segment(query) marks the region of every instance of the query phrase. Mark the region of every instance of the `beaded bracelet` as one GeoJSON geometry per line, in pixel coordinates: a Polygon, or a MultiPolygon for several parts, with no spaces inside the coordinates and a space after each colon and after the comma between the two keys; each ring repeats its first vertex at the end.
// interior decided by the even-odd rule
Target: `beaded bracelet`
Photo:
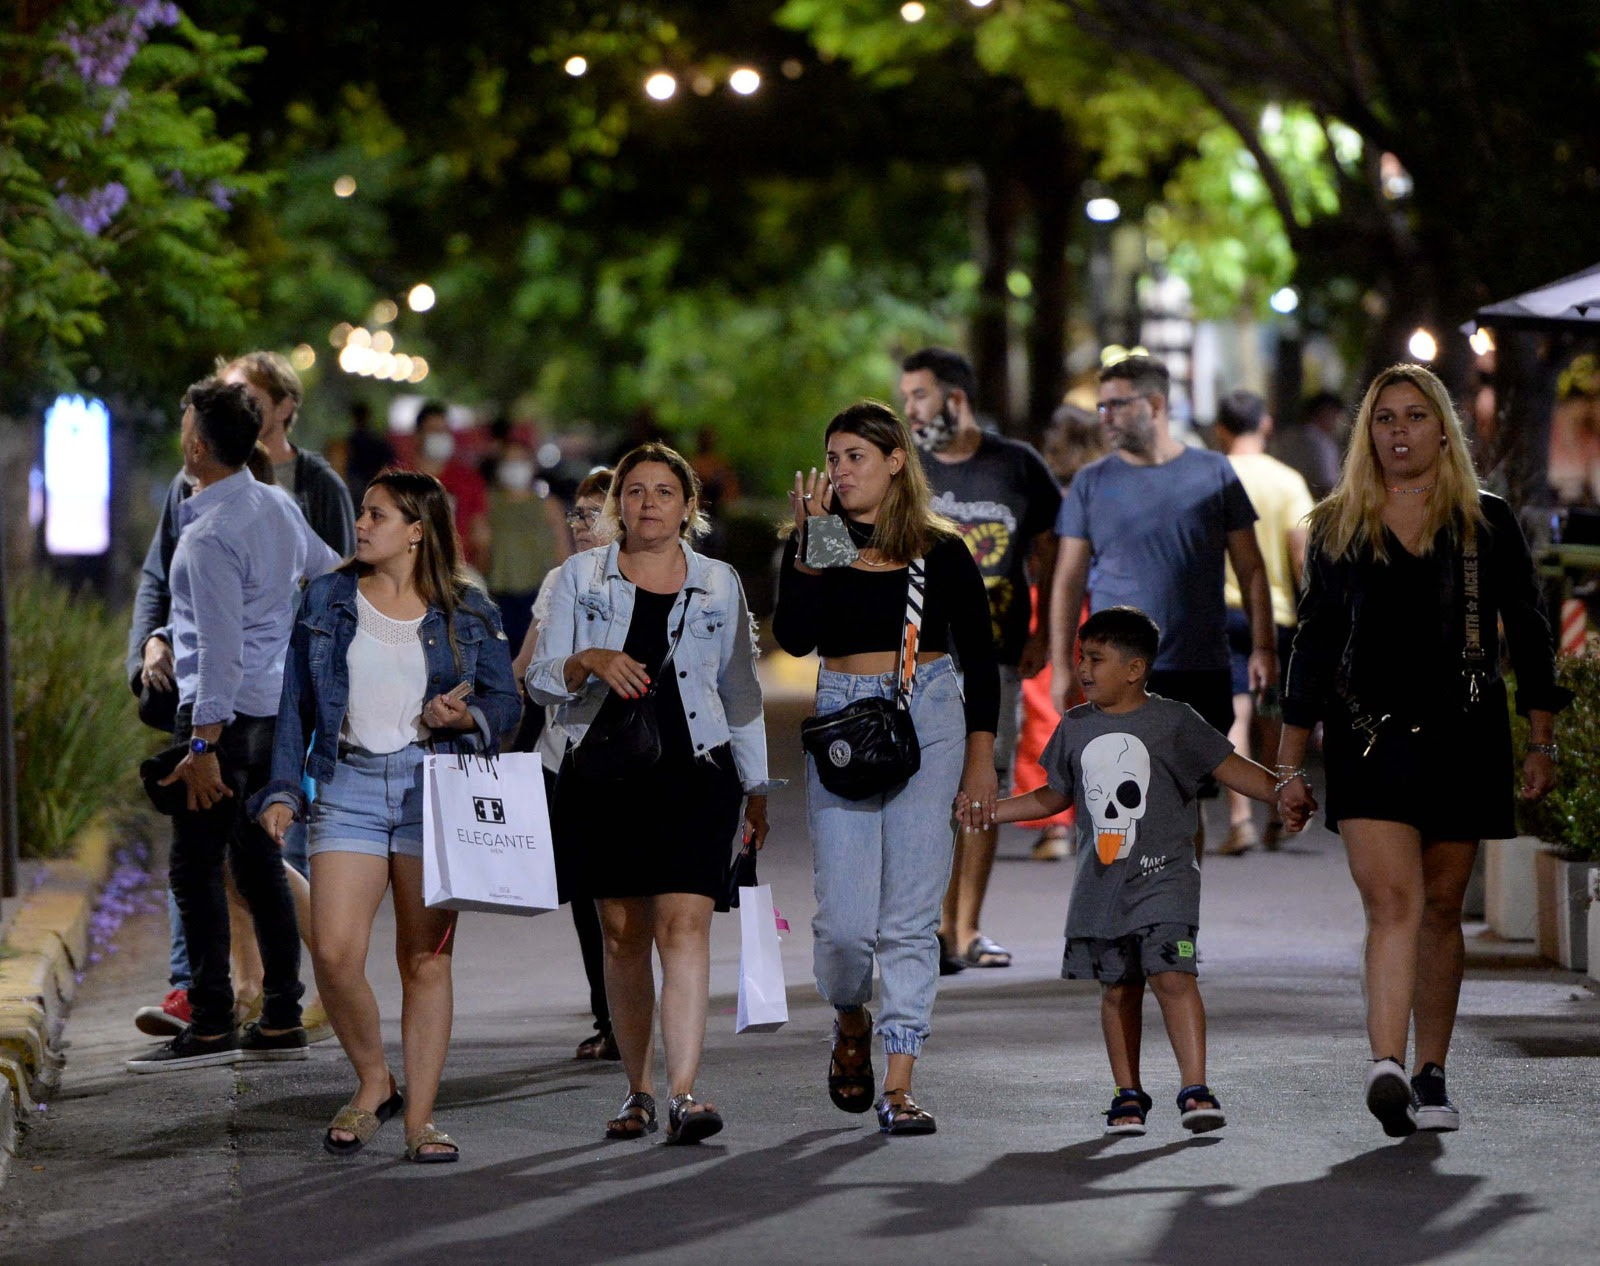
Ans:
{"type": "Polygon", "coordinates": [[[1309,782],[1304,766],[1295,767],[1281,766],[1274,766],[1274,772],[1276,780],[1274,786],[1274,794],[1281,794],[1282,790],[1291,782],[1298,778],[1303,779],[1309,782]]]}
{"type": "Polygon", "coordinates": [[[1553,761],[1559,757],[1559,749],[1557,743],[1551,742],[1549,743],[1529,743],[1526,748],[1530,754],[1540,754],[1548,757],[1553,761]]]}

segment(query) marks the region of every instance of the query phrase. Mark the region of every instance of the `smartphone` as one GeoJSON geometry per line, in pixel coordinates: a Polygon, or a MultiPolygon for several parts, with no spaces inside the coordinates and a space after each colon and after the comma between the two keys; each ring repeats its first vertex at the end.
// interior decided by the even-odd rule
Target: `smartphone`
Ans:
{"type": "Polygon", "coordinates": [[[453,701],[460,702],[473,693],[473,683],[468,680],[463,680],[444,696],[453,701]]]}
{"type": "Polygon", "coordinates": [[[802,554],[804,564],[819,569],[847,567],[856,561],[859,553],[842,518],[836,514],[810,517],[805,526],[802,554]]]}

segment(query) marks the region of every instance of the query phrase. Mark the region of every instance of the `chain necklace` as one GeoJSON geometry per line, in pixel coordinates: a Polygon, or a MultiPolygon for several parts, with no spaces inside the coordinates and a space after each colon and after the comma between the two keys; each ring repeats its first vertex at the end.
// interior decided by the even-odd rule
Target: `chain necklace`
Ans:
{"type": "Polygon", "coordinates": [[[868,547],[874,531],[871,527],[857,524],[849,519],[845,519],[847,529],[858,550],[858,559],[866,567],[877,569],[889,568],[897,565],[891,561],[874,561],[866,558],[860,551],[868,547]]]}
{"type": "Polygon", "coordinates": [[[1387,487],[1387,491],[1391,493],[1402,495],[1420,495],[1430,492],[1435,486],[1434,482],[1425,486],[1417,488],[1387,487]]]}

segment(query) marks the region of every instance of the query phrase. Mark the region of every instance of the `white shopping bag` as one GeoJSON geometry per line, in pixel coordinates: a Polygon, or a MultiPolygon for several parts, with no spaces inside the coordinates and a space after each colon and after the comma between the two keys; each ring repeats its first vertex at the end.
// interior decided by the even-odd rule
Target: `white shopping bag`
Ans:
{"type": "Polygon", "coordinates": [[[424,775],[424,898],[428,907],[529,915],[554,909],[559,905],[550,826],[540,757],[533,753],[515,753],[487,759],[453,755],[427,756],[424,775]]]}
{"type": "Polygon", "coordinates": [[[769,884],[738,889],[741,930],[740,974],[737,1003],[736,1032],[775,1032],[788,1020],[788,1013],[778,930],[779,921],[769,884]]]}

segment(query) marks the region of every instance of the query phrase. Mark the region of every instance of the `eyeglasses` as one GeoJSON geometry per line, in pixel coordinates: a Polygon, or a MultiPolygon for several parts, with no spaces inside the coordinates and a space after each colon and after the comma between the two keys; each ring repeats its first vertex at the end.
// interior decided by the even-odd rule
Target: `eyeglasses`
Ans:
{"type": "Polygon", "coordinates": [[[568,526],[574,528],[592,526],[597,520],[600,514],[598,509],[575,509],[566,512],[565,519],[568,526]]]}
{"type": "Polygon", "coordinates": [[[1112,398],[1099,401],[1096,407],[1097,414],[1101,417],[1107,417],[1113,412],[1121,410],[1145,397],[1137,395],[1133,396],[1112,398]]]}

